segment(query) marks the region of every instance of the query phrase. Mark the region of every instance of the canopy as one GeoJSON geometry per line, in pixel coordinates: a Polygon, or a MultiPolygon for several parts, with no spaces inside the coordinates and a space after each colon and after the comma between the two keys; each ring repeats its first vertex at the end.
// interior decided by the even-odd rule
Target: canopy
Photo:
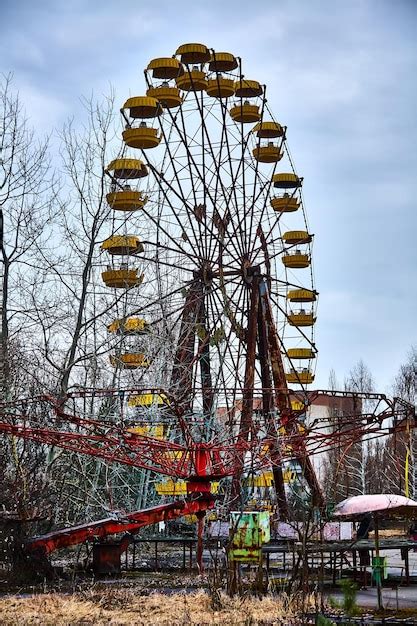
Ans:
{"type": "Polygon", "coordinates": [[[392,511],[393,514],[411,514],[417,511],[417,502],[404,496],[393,494],[375,494],[373,495],[362,495],[350,497],[337,504],[333,513],[335,517],[349,516],[350,517],[357,515],[368,513],[383,512],[387,513],[392,511]]]}

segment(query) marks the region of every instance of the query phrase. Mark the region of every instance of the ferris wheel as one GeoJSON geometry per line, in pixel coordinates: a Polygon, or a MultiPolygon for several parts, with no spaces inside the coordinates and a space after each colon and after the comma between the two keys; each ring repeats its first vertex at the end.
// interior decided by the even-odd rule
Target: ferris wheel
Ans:
{"type": "MultiPolygon", "coordinates": [[[[154,388],[165,388],[182,403],[184,416],[200,425],[200,438],[208,441],[220,423],[239,428],[247,439],[256,415],[277,409],[281,415],[292,408],[288,383],[304,390],[313,381],[316,352],[313,335],[317,294],[313,282],[311,246],[313,238],[308,228],[302,193],[302,177],[296,173],[287,144],[287,129],[268,107],[266,86],[245,74],[242,60],[230,53],[218,52],[198,43],[181,45],[172,57],[151,59],[145,71],[144,95],[127,98],[121,110],[124,126],[122,147],[118,156],[106,168],[111,182],[107,200],[112,210],[111,236],[102,243],[103,254],[108,255],[102,281],[117,292],[119,317],[107,326],[113,338],[110,360],[122,378],[154,388]]],[[[141,408],[164,403],[164,395],[143,394],[130,399],[130,405],[141,408]]]]}

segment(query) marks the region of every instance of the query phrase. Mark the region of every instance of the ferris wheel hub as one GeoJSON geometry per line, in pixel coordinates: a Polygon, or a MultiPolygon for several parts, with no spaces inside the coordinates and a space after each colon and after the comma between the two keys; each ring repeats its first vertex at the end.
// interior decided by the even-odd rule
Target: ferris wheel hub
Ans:
{"type": "Polygon", "coordinates": [[[200,269],[194,271],[193,275],[195,279],[202,281],[206,286],[210,286],[215,276],[215,274],[210,264],[205,262],[200,269]]]}
{"type": "Polygon", "coordinates": [[[254,276],[258,276],[261,274],[261,270],[260,265],[252,265],[249,259],[245,258],[242,263],[242,275],[244,280],[247,284],[251,284],[254,276]]]}

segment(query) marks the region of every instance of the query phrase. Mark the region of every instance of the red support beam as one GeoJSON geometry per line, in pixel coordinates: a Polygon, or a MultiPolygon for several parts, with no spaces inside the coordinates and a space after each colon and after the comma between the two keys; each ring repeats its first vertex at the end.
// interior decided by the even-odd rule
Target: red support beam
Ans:
{"type": "Polygon", "coordinates": [[[214,507],[214,499],[209,496],[203,499],[199,499],[187,501],[181,500],[130,513],[118,519],[108,518],[51,532],[45,535],[37,537],[29,541],[25,547],[28,552],[40,550],[48,554],[60,548],[81,544],[88,540],[101,539],[109,535],[128,532],[133,533],[137,532],[140,528],[191,514],[204,515],[204,511],[214,507]]]}

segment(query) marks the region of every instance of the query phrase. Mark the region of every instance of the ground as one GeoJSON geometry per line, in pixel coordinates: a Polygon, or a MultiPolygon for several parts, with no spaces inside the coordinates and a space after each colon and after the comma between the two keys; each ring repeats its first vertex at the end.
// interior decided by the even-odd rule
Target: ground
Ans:
{"type": "Polygon", "coordinates": [[[60,593],[32,595],[23,597],[14,595],[0,598],[0,618],[2,626],[24,626],[38,624],[44,626],[91,625],[148,625],[152,624],[170,626],[195,624],[252,625],[300,626],[301,622],[296,616],[297,606],[285,596],[256,598],[229,598],[222,594],[215,598],[216,609],[209,595],[201,591],[189,593],[162,594],[153,592],[147,595],[140,589],[111,589],[93,585],[89,590],[71,594],[60,593]]]}

